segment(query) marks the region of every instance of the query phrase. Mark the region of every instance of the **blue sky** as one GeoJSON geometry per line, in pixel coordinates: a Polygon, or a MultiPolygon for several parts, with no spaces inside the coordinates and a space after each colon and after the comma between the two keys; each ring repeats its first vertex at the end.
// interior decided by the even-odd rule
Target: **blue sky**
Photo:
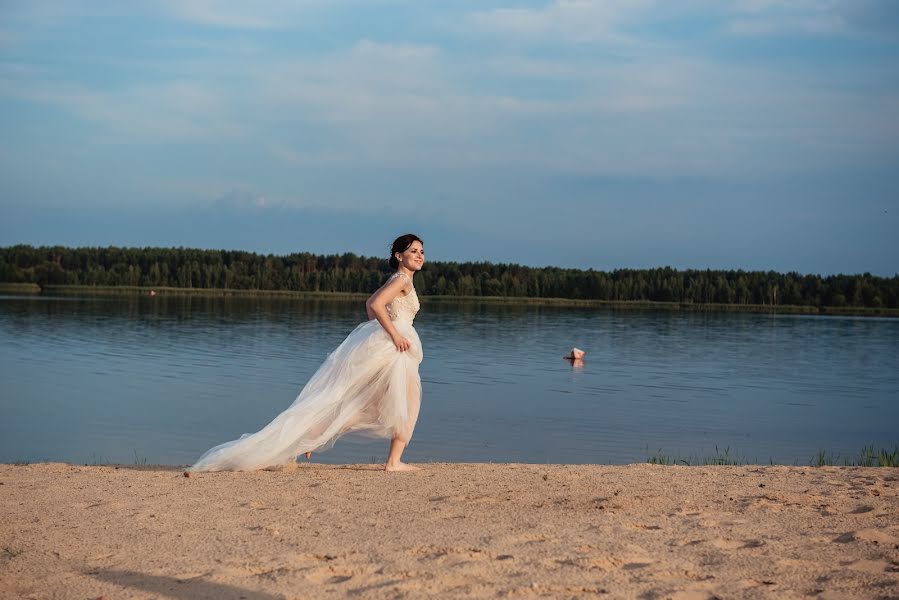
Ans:
{"type": "Polygon", "coordinates": [[[412,230],[424,238],[430,259],[471,260],[611,269],[622,267],[735,268],[824,273],[868,271],[889,276],[899,271],[899,3],[891,0],[634,0],[533,2],[313,1],[1,1],[0,22],[0,243],[207,247],[282,253],[301,251],[382,254],[394,236],[412,230]]]}

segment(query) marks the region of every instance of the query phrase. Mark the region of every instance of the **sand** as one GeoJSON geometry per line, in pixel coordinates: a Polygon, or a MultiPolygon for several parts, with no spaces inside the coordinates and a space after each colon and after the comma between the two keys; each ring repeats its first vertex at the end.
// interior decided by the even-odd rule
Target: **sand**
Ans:
{"type": "Polygon", "coordinates": [[[334,598],[833,598],[899,598],[899,470],[886,468],[745,466],[725,467],[480,464],[427,464],[417,473],[383,473],[373,465],[336,466],[309,464],[290,471],[194,474],[187,479],[177,467],[0,465],[0,598],[213,598],[217,599],[334,598]]]}

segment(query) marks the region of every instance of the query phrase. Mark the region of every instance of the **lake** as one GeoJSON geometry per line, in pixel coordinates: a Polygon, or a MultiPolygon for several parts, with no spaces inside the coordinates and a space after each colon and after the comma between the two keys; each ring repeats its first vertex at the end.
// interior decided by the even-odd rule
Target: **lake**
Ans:
{"type": "MultiPolygon", "coordinates": [[[[657,453],[693,460],[729,450],[730,456],[751,461],[807,464],[820,449],[855,460],[865,445],[892,449],[899,440],[899,319],[591,309],[426,302],[415,324],[424,345],[422,413],[405,458],[411,462],[641,463],[657,453]],[[588,351],[583,367],[575,368],[561,356],[574,345],[588,351]]],[[[0,296],[0,460],[188,464],[211,446],[260,428],[289,404],[322,361],[365,316],[362,302],[188,297],[85,298],[0,296]]],[[[381,462],[388,442],[347,437],[313,460],[326,463],[381,462]]]]}

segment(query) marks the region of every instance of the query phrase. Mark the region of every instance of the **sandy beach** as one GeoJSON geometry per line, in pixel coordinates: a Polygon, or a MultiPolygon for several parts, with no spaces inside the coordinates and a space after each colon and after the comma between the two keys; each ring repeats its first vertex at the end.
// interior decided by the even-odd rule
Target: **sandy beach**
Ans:
{"type": "Polygon", "coordinates": [[[899,471],[887,468],[746,466],[725,467],[480,464],[425,464],[418,473],[384,474],[374,465],[303,465],[288,471],[192,474],[188,479],[177,467],[89,466],[54,464],[0,465],[0,598],[205,598],[228,599],[323,598],[772,598],[899,598],[899,471]]]}

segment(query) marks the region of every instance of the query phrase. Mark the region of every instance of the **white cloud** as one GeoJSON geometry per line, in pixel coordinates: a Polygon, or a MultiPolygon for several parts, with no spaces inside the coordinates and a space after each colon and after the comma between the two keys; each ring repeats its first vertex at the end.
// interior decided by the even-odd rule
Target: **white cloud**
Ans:
{"type": "Polygon", "coordinates": [[[251,2],[240,0],[130,0],[126,2],[115,0],[43,0],[39,2],[12,2],[3,4],[3,15],[6,21],[31,25],[56,27],[76,19],[91,18],[106,18],[119,16],[149,18],[165,17],[187,23],[209,27],[252,30],[303,27],[323,8],[334,6],[337,0],[255,0],[251,2]]]}
{"type": "Polygon", "coordinates": [[[842,35],[852,33],[846,21],[839,14],[826,14],[798,15],[784,15],[765,18],[740,18],[732,19],[723,26],[725,32],[741,36],[753,37],[762,36],[799,34],[814,35],[842,35]]]}
{"type": "Polygon", "coordinates": [[[0,78],[0,95],[57,107],[98,126],[93,141],[101,140],[113,143],[149,143],[194,140],[208,141],[239,135],[242,129],[235,116],[230,114],[224,90],[217,90],[211,85],[188,80],[174,80],[151,84],[135,84],[119,89],[103,90],[76,83],[23,78],[0,78]]]}
{"type": "Polygon", "coordinates": [[[594,43],[627,49],[633,47],[642,48],[658,42],[644,29],[640,34],[633,30],[632,25],[661,25],[662,31],[666,22],[681,20],[718,22],[720,31],[741,36],[787,35],[796,33],[810,35],[844,35],[877,29],[899,31],[899,4],[891,0],[732,0],[728,2],[713,0],[682,0],[676,3],[657,0],[614,1],[588,0],[555,0],[537,8],[504,8],[476,11],[468,14],[467,21],[475,30],[495,35],[512,36],[523,42],[594,43]]]}
{"type": "Polygon", "coordinates": [[[726,24],[724,30],[729,33],[742,36],[761,36],[773,34],[778,30],[778,24],[774,22],[760,19],[753,19],[742,18],[735,19],[726,24]]]}
{"type": "Polygon", "coordinates": [[[899,30],[899,4],[893,0],[737,0],[721,13],[724,22],[723,31],[742,36],[761,36],[798,34],[824,36],[886,36],[894,39],[899,30]]]}
{"type": "MultiPolygon", "coordinates": [[[[268,144],[271,155],[284,164],[310,168],[371,167],[472,169],[522,168],[552,172],[626,176],[727,175],[800,170],[844,160],[861,162],[877,158],[895,136],[899,107],[890,94],[879,100],[838,88],[849,72],[830,72],[825,78],[784,68],[737,66],[710,60],[650,56],[626,62],[577,64],[567,60],[531,59],[513,56],[451,64],[446,54],[434,49],[407,48],[401,51],[363,41],[343,53],[275,65],[260,74],[259,99],[268,114],[299,135],[285,135],[268,144]],[[565,94],[532,97],[511,91],[517,89],[567,89],[565,94]],[[311,126],[322,133],[309,139],[302,136],[311,126]]],[[[861,74],[854,67],[853,86],[877,80],[877,68],[861,74]]]]}
{"type": "Polygon", "coordinates": [[[164,3],[172,17],[200,25],[224,27],[256,29],[273,28],[283,26],[283,22],[279,22],[261,6],[256,2],[236,2],[224,0],[172,0],[164,3]]]}
{"type": "MultiPolygon", "coordinates": [[[[272,170],[361,168],[434,169],[514,169],[594,175],[649,176],[698,175],[787,170],[880,156],[896,137],[897,106],[894,86],[881,99],[853,91],[882,77],[876,68],[849,82],[846,70],[833,70],[819,80],[774,62],[752,68],[694,56],[688,42],[662,45],[654,39],[638,42],[620,32],[655,9],[650,2],[556,2],[535,10],[485,11],[471,17],[483,30],[515,35],[538,31],[546,43],[583,39],[623,42],[638,50],[625,57],[578,56],[561,49],[548,53],[521,52],[507,46],[486,46],[476,55],[434,43],[411,44],[362,39],[334,51],[285,55],[268,52],[257,37],[253,52],[236,60],[232,56],[190,57],[157,65],[169,80],[103,88],[0,67],[0,94],[59,107],[96,126],[93,139],[137,144],[186,141],[206,143],[213,154],[222,142],[239,142],[248,152],[272,157],[272,170]],[[822,86],[844,89],[822,94],[822,86]]],[[[743,25],[744,35],[777,32],[774,12],[788,9],[825,27],[832,15],[806,3],[744,2],[726,5],[716,13],[743,25]]],[[[211,7],[220,15],[239,4],[193,4],[193,19],[211,7]]],[[[712,5],[690,1],[684,11],[697,11],[712,5]]]]}
{"type": "Polygon", "coordinates": [[[235,187],[216,199],[214,203],[217,208],[232,210],[254,209],[263,209],[275,207],[275,203],[271,202],[265,195],[254,192],[245,187],[235,187]]]}
{"type": "Polygon", "coordinates": [[[308,25],[322,9],[337,5],[337,0],[255,0],[251,2],[240,0],[164,0],[162,5],[169,15],[179,20],[204,26],[241,29],[257,29],[302,28],[308,25]]]}
{"type": "MultiPolygon", "coordinates": [[[[457,94],[452,83],[442,78],[444,68],[439,59],[439,50],[430,46],[392,45],[362,40],[350,48],[328,55],[273,63],[255,73],[258,85],[254,97],[265,107],[265,111],[284,116],[292,122],[311,121],[347,127],[347,133],[355,137],[364,130],[381,129],[381,123],[388,123],[399,130],[431,118],[439,123],[440,111],[457,94]]],[[[384,135],[389,136],[391,132],[384,130],[384,135]]]]}
{"type": "Polygon", "coordinates": [[[561,41],[588,42],[602,41],[625,44],[630,39],[620,31],[618,26],[638,16],[652,6],[652,0],[556,0],[539,9],[505,8],[471,13],[468,17],[469,23],[475,27],[489,32],[535,38],[549,37],[561,41]]]}
{"type": "Polygon", "coordinates": [[[832,0],[734,0],[731,4],[730,8],[733,12],[754,13],[760,13],[783,9],[790,10],[803,10],[814,9],[820,6],[830,6],[833,4],[832,0]]]}

